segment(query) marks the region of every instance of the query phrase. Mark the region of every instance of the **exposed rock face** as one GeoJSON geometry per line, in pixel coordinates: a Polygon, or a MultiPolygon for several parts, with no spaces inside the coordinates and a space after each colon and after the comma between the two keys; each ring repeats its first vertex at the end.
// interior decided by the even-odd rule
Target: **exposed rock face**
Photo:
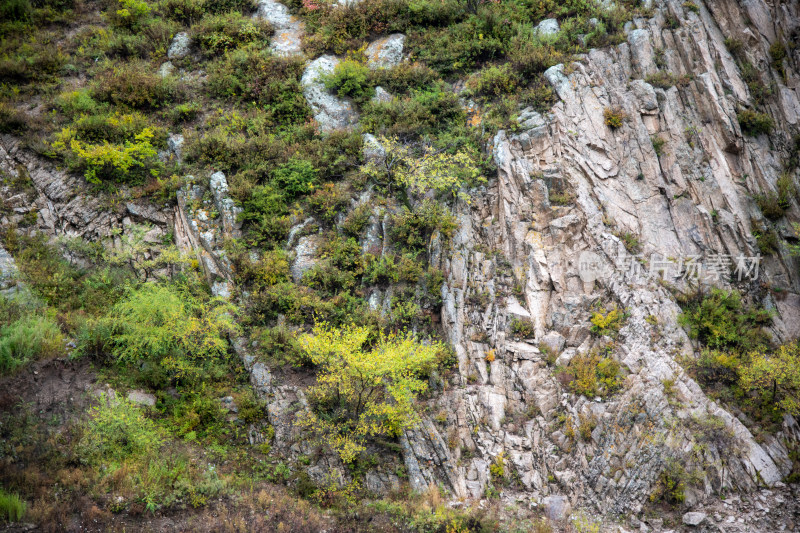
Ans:
{"type": "Polygon", "coordinates": [[[191,44],[191,40],[187,32],[178,32],[175,36],[168,50],[167,55],[169,59],[177,59],[185,57],[189,54],[191,44]]]}
{"type": "Polygon", "coordinates": [[[204,198],[204,188],[198,185],[189,185],[178,192],[178,204],[174,213],[175,240],[179,248],[188,253],[194,253],[205,274],[214,295],[229,299],[232,293],[232,279],[233,275],[230,262],[224,249],[225,239],[241,237],[241,225],[237,218],[240,210],[229,196],[227,180],[222,172],[216,172],[209,178],[209,188],[211,192],[212,200],[204,198]]]}
{"type": "Polygon", "coordinates": [[[259,0],[257,11],[255,15],[268,21],[275,31],[270,46],[271,50],[277,54],[287,56],[302,54],[302,36],[304,32],[304,25],[298,18],[291,14],[286,6],[274,0],[259,0]]]}
{"type": "Polygon", "coordinates": [[[559,22],[553,18],[549,18],[541,21],[536,28],[537,35],[545,37],[550,36],[557,34],[560,30],[559,22]]]}
{"type": "Polygon", "coordinates": [[[405,35],[401,34],[393,34],[386,37],[378,39],[370,44],[365,51],[369,67],[372,69],[383,68],[389,68],[397,65],[402,61],[403,55],[403,48],[405,40],[405,35]]]}
{"type": "Polygon", "coordinates": [[[335,56],[324,55],[309,63],[301,79],[304,95],[314,114],[314,118],[319,124],[320,130],[327,131],[350,128],[357,123],[358,117],[350,102],[339,98],[329,92],[321,80],[324,75],[332,73],[339,61],[335,56]]]}
{"type": "Polygon", "coordinates": [[[29,181],[31,190],[9,199],[7,189],[0,190],[0,194],[7,205],[14,205],[13,214],[0,222],[3,226],[20,223],[25,215],[36,212],[35,224],[27,229],[32,232],[42,232],[48,235],[78,237],[91,241],[110,239],[114,233],[128,231],[122,221],[127,217],[133,221],[154,225],[167,225],[170,218],[169,210],[137,201],[130,201],[112,208],[102,197],[88,192],[84,178],[66,173],[48,161],[20,147],[19,142],[10,136],[1,136],[0,141],[0,173],[22,181],[29,181]]]}
{"type": "MultiPolygon", "coordinates": [[[[446,413],[456,468],[441,477],[456,494],[480,499],[489,481],[489,466],[502,451],[522,487],[520,494],[505,497],[537,500],[564,493],[573,506],[591,506],[603,513],[639,512],[668,459],[692,460],[703,474],[705,491],[752,490],[760,484],[774,485],[790,471],[784,442],[796,442],[795,421],[788,418],[781,433],[759,444],[740,421],[708,399],[675,360],[680,355],[691,356],[694,348],[676,320],[680,309],[656,273],[636,272],[637,260],[617,235],[634,234],[647,264],[670,258],[699,256],[708,262],[721,253],[733,258],[723,275],[706,277],[701,283],[726,287],[737,258],[757,256],[752,224],[762,218],[751,197],[762,190],[773,190],[784,165],[766,137],[743,137],[736,118],[737,107],[750,105],[747,87],[723,43],[723,35],[742,39],[754,64],[765,65],[771,34],[791,34],[799,20],[796,6],[769,7],[757,1],[759,36],[738,23],[750,7],[723,0],[694,13],[668,1],[652,20],[637,19],[626,44],[606,50],[593,50],[568,70],[558,65],[545,74],[561,100],[546,117],[532,112],[521,118],[526,131],[513,135],[500,132],[493,143],[499,178],[474,193],[472,205],[460,207],[460,228],[441,266],[447,274],[442,323],[457,353],[463,388],[448,391],[438,404],[446,413]],[[604,401],[567,394],[537,348],[540,342],[560,352],[560,364],[603,343],[588,331],[592,305],[615,303],[631,313],[616,342],[615,355],[629,373],[620,392],[604,401]],[[688,421],[703,416],[719,416],[733,433],[734,446],[711,446],[698,457],[688,458],[695,440],[688,421]],[[657,70],[654,53],[665,49],[666,71],[694,76],[684,87],[655,88],[642,79],[657,70]],[[603,274],[587,283],[580,275],[579,256],[587,250],[599,256],[603,274]],[[512,341],[507,332],[512,319],[530,319],[535,338],[512,341]],[[604,109],[617,106],[628,116],[622,127],[614,131],[604,123],[604,109]],[[575,199],[564,206],[553,206],[548,197],[557,186],[570,190],[575,199]],[[468,301],[472,291],[490,294],[490,304],[479,308],[468,301]],[[588,436],[576,436],[578,420],[592,420],[597,424],[588,436]],[[682,25],[673,31],[663,26],[667,12],[678,18],[682,25]],[[653,147],[653,135],[667,140],[660,158],[653,147]],[[674,379],[674,397],[668,397],[661,382],[674,379]],[[501,251],[505,262],[475,249],[501,251]],[[515,283],[522,287],[522,299],[510,295],[515,283]],[[494,360],[486,364],[488,350],[494,350],[494,360]]],[[[793,297],[799,290],[796,260],[785,254],[761,258],[759,280],[785,288],[793,297]]],[[[779,90],[769,110],[782,132],[798,122],[795,73],[787,75],[789,86],[773,74],[779,90]]],[[[779,311],[773,333],[779,340],[797,337],[797,309],[777,305],[768,293],[762,303],[779,311]]],[[[451,461],[437,460],[429,444],[423,455],[434,457],[432,470],[422,469],[422,477],[448,467],[451,461]]],[[[687,282],[674,270],[666,283],[687,290],[687,282]]],[[[797,205],[791,205],[790,219],[797,220],[797,205]]],[[[411,448],[425,447],[409,438],[411,448]]],[[[759,282],[744,278],[741,286],[759,282]]]]}

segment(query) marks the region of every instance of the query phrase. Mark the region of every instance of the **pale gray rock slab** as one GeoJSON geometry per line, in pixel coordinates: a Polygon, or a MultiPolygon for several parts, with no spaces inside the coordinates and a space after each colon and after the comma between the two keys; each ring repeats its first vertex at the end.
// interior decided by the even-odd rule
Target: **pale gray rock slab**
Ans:
{"type": "Polygon", "coordinates": [[[546,37],[551,36],[556,34],[560,31],[560,27],[558,21],[553,18],[549,18],[541,21],[536,27],[535,32],[540,36],[546,37]]]}
{"type": "Polygon", "coordinates": [[[175,70],[174,64],[170,61],[166,61],[159,67],[158,74],[163,78],[167,77],[173,74],[175,70]]]}
{"type": "Polygon", "coordinates": [[[146,406],[151,407],[155,406],[156,402],[156,398],[153,394],[140,390],[130,390],[127,395],[127,400],[138,405],[146,406]]]}
{"type": "Polygon", "coordinates": [[[302,54],[302,37],[304,33],[304,26],[301,20],[294,16],[285,5],[275,0],[259,0],[257,10],[254,16],[265,20],[275,29],[271,40],[270,49],[278,55],[289,56],[302,54]]]}
{"type": "Polygon", "coordinates": [[[683,515],[682,520],[683,524],[690,526],[699,526],[702,522],[706,520],[707,516],[705,513],[699,512],[688,512],[683,515]]]}
{"type": "Polygon", "coordinates": [[[358,116],[350,102],[344,99],[339,98],[327,90],[322,80],[325,75],[332,73],[339,61],[335,56],[324,55],[308,64],[301,79],[304,95],[312,111],[321,131],[326,132],[350,128],[358,122],[358,116]]]}
{"type": "Polygon", "coordinates": [[[179,59],[188,55],[191,47],[191,39],[187,32],[180,32],[175,35],[168,50],[167,55],[168,59],[179,59]]]}
{"type": "Polygon", "coordinates": [[[371,101],[376,102],[390,102],[393,98],[393,96],[381,86],[377,86],[375,89],[375,93],[371,99],[371,101]]]}
{"type": "Polygon", "coordinates": [[[318,247],[318,240],[316,236],[307,236],[300,237],[294,250],[296,255],[290,269],[294,282],[299,283],[305,273],[316,265],[316,255],[318,247]]]}
{"type": "Polygon", "coordinates": [[[406,38],[404,34],[393,34],[373,41],[365,51],[369,68],[373,69],[384,68],[389,68],[400,64],[403,58],[404,43],[406,38]]]}

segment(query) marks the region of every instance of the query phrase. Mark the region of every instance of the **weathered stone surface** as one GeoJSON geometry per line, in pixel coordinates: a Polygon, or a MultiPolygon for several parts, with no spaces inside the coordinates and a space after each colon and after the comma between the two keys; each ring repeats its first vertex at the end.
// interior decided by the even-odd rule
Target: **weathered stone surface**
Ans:
{"type": "Polygon", "coordinates": [[[553,18],[549,18],[541,21],[537,26],[535,31],[538,35],[543,36],[551,36],[556,34],[560,31],[560,27],[557,20],[553,18]]]}
{"type": "Polygon", "coordinates": [[[316,256],[318,245],[318,241],[317,236],[304,236],[299,239],[295,249],[295,258],[291,266],[291,273],[295,282],[301,282],[304,273],[311,269],[316,263],[316,256]]]}
{"type": "Polygon", "coordinates": [[[688,512],[683,515],[682,520],[683,524],[690,526],[698,526],[706,520],[707,516],[705,513],[699,512],[688,512]]]}
{"type": "Polygon", "coordinates": [[[144,406],[151,407],[155,406],[156,402],[156,397],[152,394],[138,389],[129,391],[127,395],[127,400],[133,403],[144,406]]]}
{"type": "Polygon", "coordinates": [[[338,63],[338,59],[332,56],[324,55],[309,63],[305,70],[301,80],[304,95],[314,114],[314,117],[322,131],[330,131],[350,128],[357,122],[358,116],[350,102],[339,98],[329,92],[321,80],[323,75],[333,72],[334,68],[338,63]]]}
{"type": "Polygon", "coordinates": [[[393,34],[372,42],[365,51],[367,59],[368,65],[371,69],[384,68],[389,68],[397,65],[402,61],[404,44],[406,36],[402,34],[393,34]]]}
{"type": "Polygon", "coordinates": [[[167,55],[168,59],[179,59],[188,55],[191,47],[191,40],[187,32],[179,32],[174,37],[168,50],[167,55]]]}
{"type": "Polygon", "coordinates": [[[304,31],[304,26],[301,20],[291,14],[286,6],[275,0],[259,0],[257,12],[254,16],[265,19],[275,30],[270,46],[271,50],[277,54],[287,56],[298,55],[302,53],[302,38],[304,31]]]}

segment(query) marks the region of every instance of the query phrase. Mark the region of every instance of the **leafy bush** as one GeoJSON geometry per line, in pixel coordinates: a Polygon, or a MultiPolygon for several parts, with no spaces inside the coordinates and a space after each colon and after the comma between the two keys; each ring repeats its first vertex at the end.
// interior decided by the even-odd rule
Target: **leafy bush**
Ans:
{"type": "Polygon", "coordinates": [[[626,113],[621,108],[617,107],[611,108],[606,108],[603,113],[604,119],[606,125],[613,130],[620,128],[627,117],[626,113]]]}
{"type": "Polygon", "coordinates": [[[405,207],[401,213],[393,217],[390,232],[391,236],[403,247],[413,251],[421,251],[426,249],[434,232],[438,231],[445,240],[449,239],[457,227],[456,219],[449,210],[440,203],[432,200],[426,200],[412,211],[405,207]]]}
{"type": "Polygon", "coordinates": [[[274,183],[280,187],[286,194],[289,199],[308,193],[313,190],[317,181],[317,177],[318,173],[310,161],[304,159],[292,158],[286,163],[280,166],[273,171],[272,175],[274,183]]]}
{"type": "Polygon", "coordinates": [[[124,460],[130,457],[141,456],[151,451],[156,451],[163,443],[165,438],[163,433],[153,420],[149,419],[137,405],[115,394],[110,397],[102,396],[99,405],[93,407],[83,435],[77,447],[80,458],[88,464],[98,465],[107,462],[124,460]]]}
{"type": "Polygon", "coordinates": [[[172,379],[192,381],[202,377],[213,376],[215,368],[228,357],[226,336],[236,330],[231,314],[231,305],[215,300],[208,301],[168,286],[148,284],[131,291],[112,308],[109,318],[114,327],[113,344],[113,355],[121,362],[138,366],[144,362],[154,365],[172,379]]]}
{"type": "Polygon", "coordinates": [[[480,96],[500,96],[504,94],[511,93],[515,91],[519,83],[516,73],[512,69],[510,64],[506,63],[499,66],[492,66],[486,67],[476,73],[467,81],[466,86],[473,94],[480,96]]]}
{"type": "Polygon", "coordinates": [[[4,102],[0,102],[0,133],[19,133],[26,129],[28,125],[28,117],[21,111],[4,102]]]}
{"type": "Polygon", "coordinates": [[[8,493],[0,487],[0,519],[10,522],[17,522],[21,521],[25,514],[27,509],[27,503],[19,497],[19,495],[15,493],[8,493]]]}
{"type": "Polygon", "coordinates": [[[369,102],[364,105],[361,122],[365,130],[391,136],[397,136],[401,138],[414,137],[430,134],[440,134],[456,124],[463,124],[466,119],[465,114],[454,93],[446,91],[440,85],[433,90],[413,90],[409,95],[395,98],[388,102],[369,102]]]}
{"type": "Polygon", "coordinates": [[[212,95],[237,99],[244,102],[256,102],[262,105],[267,113],[265,126],[286,125],[303,122],[311,115],[304,99],[300,82],[304,67],[303,59],[295,57],[279,57],[273,55],[259,43],[252,43],[226,54],[222,59],[213,63],[209,67],[208,87],[212,95]]]}
{"type": "Polygon", "coordinates": [[[577,355],[571,359],[567,371],[567,383],[572,392],[591,398],[598,396],[605,397],[614,393],[621,387],[622,383],[621,369],[619,363],[609,357],[603,357],[594,352],[584,355],[577,355]]]}
{"type": "Polygon", "coordinates": [[[524,338],[533,338],[535,334],[533,325],[529,320],[525,320],[516,318],[512,320],[510,325],[510,329],[513,335],[517,337],[524,338]]]}
{"type": "Polygon", "coordinates": [[[0,328],[0,374],[9,374],[21,366],[37,358],[54,356],[64,349],[64,341],[59,326],[50,317],[31,315],[21,318],[10,324],[0,328]]]}
{"type": "Polygon", "coordinates": [[[769,134],[772,130],[774,126],[773,120],[769,115],[748,109],[737,112],[737,118],[742,130],[746,135],[755,136],[762,134],[769,134]]]}
{"type": "Polygon", "coordinates": [[[3,0],[0,3],[0,19],[8,21],[30,21],[32,18],[33,10],[29,0],[3,0]]]}
{"type": "Polygon", "coordinates": [[[592,324],[589,330],[599,336],[603,336],[607,335],[613,337],[617,335],[624,322],[626,314],[622,311],[614,307],[610,309],[601,308],[593,312],[590,320],[592,324]]]}
{"type": "Polygon", "coordinates": [[[401,186],[412,193],[423,195],[430,190],[455,196],[467,201],[470,197],[461,188],[480,180],[480,172],[471,153],[464,150],[458,150],[453,153],[438,149],[430,144],[410,145],[400,143],[397,138],[391,139],[381,136],[377,140],[385,156],[381,161],[371,160],[361,168],[365,174],[379,181],[387,181],[401,186]]]}
{"type": "Polygon", "coordinates": [[[730,350],[741,352],[747,352],[769,344],[769,338],[762,328],[771,322],[771,315],[768,311],[745,305],[742,301],[739,293],[735,291],[725,291],[713,288],[710,293],[703,295],[699,294],[684,304],[684,311],[679,317],[679,322],[683,327],[688,328],[690,337],[697,339],[705,345],[713,349],[730,350]]]}
{"type": "Polygon", "coordinates": [[[87,114],[93,114],[98,110],[99,104],[93,99],[89,90],[85,89],[81,89],[62,93],[56,98],[55,105],[66,115],[71,117],[76,115],[87,114]]]}
{"type": "Polygon", "coordinates": [[[671,505],[677,505],[683,503],[685,499],[685,493],[689,476],[683,466],[673,460],[669,460],[666,465],[649,497],[651,502],[663,501],[671,505]]]}
{"type": "Polygon", "coordinates": [[[98,101],[128,106],[137,109],[157,109],[173,101],[178,95],[175,79],[168,77],[162,77],[151,69],[148,64],[141,62],[129,62],[118,67],[100,74],[94,84],[93,95],[98,101]]]}
{"type": "Polygon", "coordinates": [[[262,19],[255,19],[237,12],[207,17],[192,28],[193,35],[201,49],[209,55],[220,55],[228,51],[253,43],[261,43],[269,41],[273,31],[267,22],[262,19]]]}
{"type": "Polygon", "coordinates": [[[301,416],[301,424],[317,435],[319,439],[337,453],[345,463],[352,463],[364,449],[365,438],[382,436],[395,437],[419,419],[413,406],[416,396],[427,389],[427,383],[419,377],[430,372],[437,364],[443,346],[438,343],[423,345],[412,334],[392,335],[379,334],[372,348],[365,347],[375,333],[366,327],[333,328],[324,323],[316,325],[311,335],[305,335],[300,339],[312,362],[319,366],[316,384],[309,389],[307,394],[315,409],[301,416]]]}
{"type": "Polygon", "coordinates": [[[776,182],[777,192],[769,192],[755,196],[755,199],[764,216],[771,220],[776,220],[780,218],[785,214],[786,210],[790,208],[792,200],[796,198],[798,193],[792,177],[789,173],[783,173],[776,182]]]}
{"type": "Polygon", "coordinates": [[[424,90],[433,88],[439,79],[438,73],[423,64],[418,62],[405,61],[393,67],[371,70],[369,74],[372,86],[380,86],[392,93],[401,94],[413,90],[423,89],[424,90]]]}
{"type": "MultiPolygon", "coordinates": [[[[157,151],[152,142],[156,133],[147,126],[133,134],[130,127],[119,127],[115,117],[106,118],[104,123],[93,123],[86,117],[82,117],[75,126],[76,129],[66,128],[56,135],[56,140],[53,144],[53,148],[63,153],[70,168],[82,172],[89,183],[99,184],[105,181],[136,184],[143,182],[147,177],[156,176],[161,165],[157,158],[157,151]],[[90,129],[82,131],[82,126],[97,127],[101,128],[107,124],[111,125],[106,130],[97,131],[102,138],[102,144],[85,140],[91,140],[95,132],[90,129]],[[109,142],[109,137],[114,138],[118,142],[109,142]]],[[[134,122],[127,126],[135,126],[134,122]]]]}
{"type": "Polygon", "coordinates": [[[754,391],[760,395],[763,402],[774,410],[794,416],[800,415],[800,346],[794,342],[789,344],[783,345],[774,351],[760,350],[749,354],[749,364],[741,366],[740,371],[742,388],[747,391],[754,391]]]}
{"type": "Polygon", "coordinates": [[[253,243],[265,243],[274,244],[281,243],[285,240],[291,225],[288,213],[288,209],[284,195],[274,187],[269,185],[263,185],[255,188],[250,198],[243,203],[243,210],[240,218],[247,223],[248,239],[253,243]]]}
{"type": "Polygon", "coordinates": [[[328,89],[336,92],[339,97],[351,97],[357,102],[363,102],[370,98],[374,93],[374,88],[371,84],[370,79],[370,69],[362,63],[351,59],[345,59],[337,64],[332,73],[324,77],[324,84],[328,89]]]}

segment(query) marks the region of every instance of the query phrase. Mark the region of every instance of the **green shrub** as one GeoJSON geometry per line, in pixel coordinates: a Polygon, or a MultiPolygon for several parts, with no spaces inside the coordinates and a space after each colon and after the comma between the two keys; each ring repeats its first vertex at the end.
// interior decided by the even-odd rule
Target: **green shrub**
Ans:
{"type": "Polygon", "coordinates": [[[100,74],[94,84],[93,95],[99,101],[128,106],[137,109],[157,109],[173,101],[178,95],[175,79],[168,77],[161,78],[148,64],[139,62],[130,62],[100,74]]]}
{"type": "Polygon", "coordinates": [[[101,144],[92,144],[78,139],[75,131],[64,129],[58,135],[53,147],[65,154],[67,162],[71,169],[82,171],[88,182],[95,184],[100,184],[107,181],[121,183],[142,184],[147,177],[158,175],[159,163],[156,150],[152,143],[155,132],[149,128],[144,128],[133,136],[133,139],[113,144],[106,140],[101,144]]]}
{"type": "Polygon", "coordinates": [[[465,86],[475,95],[488,97],[501,95],[514,92],[519,84],[519,81],[516,74],[508,63],[497,66],[492,66],[486,67],[471,76],[465,86]]]}
{"type": "Polygon", "coordinates": [[[689,330],[689,335],[711,349],[730,350],[740,352],[747,352],[769,344],[769,338],[762,328],[771,322],[771,315],[768,311],[745,305],[742,301],[739,293],[735,291],[725,291],[714,288],[707,294],[698,294],[693,298],[684,303],[684,311],[679,317],[679,323],[689,330]]]}
{"type": "Polygon", "coordinates": [[[10,522],[17,522],[21,521],[25,514],[27,509],[27,503],[19,497],[19,495],[15,493],[10,493],[0,488],[0,519],[10,522]]]}
{"type": "Polygon", "coordinates": [[[0,374],[9,374],[21,366],[33,360],[38,358],[55,356],[64,349],[64,341],[59,326],[50,318],[42,316],[33,315],[24,317],[0,329],[0,374]]]}
{"type": "Polygon", "coordinates": [[[262,19],[255,19],[237,12],[207,17],[192,28],[193,35],[202,50],[209,55],[220,55],[228,51],[253,43],[261,43],[269,41],[273,31],[267,22],[262,19]]]}
{"type": "Polygon", "coordinates": [[[303,59],[296,57],[276,57],[258,43],[252,43],[227,54],[222,59],[211,64],[208,69],[209,75],[207,85],[211,94],[221,97],[232,98],[245,102],[258,102],[266,112],[265,118],[267,127],[274,125],[287,125],[306,121],[311,115],[304,98],[300,81],[304,67],[303,59]]]}
{"type": "Polygon", "coordinates": [[[756,240],[756,244],[760,253],[763,255],[769,255],[778,251],[779,247],[779,238],[775,229],[768,225],[754,227],[752,233],[756,240]]]}
{"type": "Polygon", "coordinates": [[[323,81],[327,89],[335,91],[338,96],[352,98],[357,102],[363,102],[370,98],[374,93],[374,88],[371,83],[370,69],[363,63],[350,59],[345,59],[337,64],[332,73],[324,77],[323,81]]]}
{"type": "Polygon", "coordinates": [[[311,194],[307,198],[308,205],[316,215],[326,222],[332,222],[337,215],[346,207],[349,197],[345,187],[332,183],[326,183],[319,187],[311,194]]]}
{"type": "Polygon", "coordinates": [[[413,137],[429,134],[440,134],[454,125],[465,123],[466,117],[456,95],[452,92],[445,91],[441,85],[431,90],[414,90],[409,95],[395,98],[388,102],[369,102],[364,105],[361,122],[365,130],[392,136],[413,137]]]}
{"type": "Polygon", "coordinates": [[[369,73],[371,86],[381,86],[390,93],[395,94],[402,94],[412,90],[425,89],[430,89],[434,87],[439,80],[439,76],[436,72],[420,62],[405,61],[391,68],[384,68],[372,70],[369,73]]]}
{"type": "Polygon", "coordinates": [[[255,7],[255,3],[254,0],[204,0],[203,5],[203,10],[209,13],[215,14],[219,14],[233,11],[237,11],[245,14],[252,12],[255,7]]]}
{"type": "Polygon", "coordinates": [[[685,493],[689,476],[683,466],[673,460],[669,460],[666,465],[652,491],[649,498],[651,502],[663,501],[671,505],[678,505],[684,502],[685,498],[685,493]]]}
{"type": "Polygon", "coordinates": [[[515,318],[510,322],[510,330],[513,335],[520,338],[531,338],[535,336],[535,331],[533,325],[530,320],[527,320],[515,318]]]}
{"type": "MultiPolygon", "coordinates": [[[[202,19],[206,12],[205,0],[162,0],[158,5],[158,11],[163,16],[181,23],[182,25],[190,26],[202,19]]],[[[211,2],[210,4],[217,4],[217,2],[211,2]]]]}
{"type": "Polygon", "coordinates": [[[607,309],[603,307],[592,313],[590,320],[592,324],[590,331],[599,336],[607,336],[615,337],[624,323],[626,316],[625,312],[615,307],[607,309]]]}
{"type": "Polygon", "coordinates": [[[607,397],[619,390],[622,384],[621,368],[618,362],[608,357],[603,357],[594,352],[584,355],[576,355],[570,361],[565,374],[567,384],[572,392],[591,398],[598,396],[607,397]]]}
{"type": "Polygon", "coordinates": [[[523,79],[527,79],[543,72],[554,65],[561,64],[569,64],[572,60],[573,54],[558,50],[553,44],[542,41],[530,33],[529,35],[519,35],[511,40],[508,55],[512,67],[523,79]]]}
{"type": "Polygon", "coordinates": [[[620,128],[627,117],[626,113],[621,108],[617,107],[612,107],[604,109],[604,120],[606,125],[613,130],[620,128]]]}
{"type": "Polygon", "coordinates": [[[113,325],[113,354],[120,362],[138,367],[144,363],[157,367],[171,379],[190,381],[213,375],[216,370],[228,357],[227,335],[236,331],[231,315],[232,307],[219,301],[205,301],[184,291],[162,285],[148,284],[131,291],[112,308],[108,319],[113,325]]]}
{"type": "Polygon", "coordinates": [[[289,199],[306,194],[312,191],[316,185],[318,173],[310,161],[303,159],[293,158],[273,171],[272,176],[274,183],[280,187],[286,194],[289,199]]]}
{"type": "Polygon", "coordinates": [[[251,197],[243,203],[243,210],[240,218],[247,223],[248,239],[253,243],[283,244],[287,236],[291,225],[288,213],[288,208],[284,195],[271,185],[263,185],[255,188],[251,197]]]}
{"type": "Polygon", "coordinates": [[[769,134],[772,130],[774,126],[773,120],[769,115],[752,110],[746,109],[737,113],[737,118],[742,130],[746,135],[755,136],[762,134],[769,134]]]}
{"type": "Polygon", "coordinates": [[[651,141],[652,145],[657,157],[661,157],[664,153],[664,147],[667,142],[663,137],[655,135],[651,137],[651,141]]]}
{"type": "Polygon", "coordinates": [[[87,88],[62,93],[55,99],[55,105],[66,115],[71,117],[76,115],[87,114],[93,114],[98,110],[99,104],[92,98],[91,93],[87,88]]]}
{"type": "Polygon", "coordinates": [[[29,0],[2,0],[0,3],[0,19],[7,21],[28,21],[32,20],[33,10],[29,0]]]}
{"type": "Polygon", "coordinates": [[[91,409],[91,415],[86,424],[83,435],[77,447],[79,457],[88,464],[97,465],[144,455],[152,451],[156,452],[165,440],[165,436],[153,420],[146,417],[144,411],[135,404],[115,393],[111,396],[102,396],[99,404],[91,409]]]}
{"type": "Polygon", "coordinates": [[[20,133],[28,127],[28,118],[23,111],[19,110],[4,102],[0,102],[0,133],[20,133]]]}
{"type": "Polygon", "coordinates": [[[149,16],[152,10],[149,4],[144,0],[118,0],[111,4],[116,4],[108,12],[108,16],[114,26],[131,29],[135,27],[149,16]]]}
{"type": "Polygon", "coordinates": [[[432,200],[426,200],[412,211],[405,207],[402,212],[392,218],[390,232],[393,239],[401,246],[412,251],[422,251],[426,249],[434,232],[438,231],[445,240],[449,239],[457,227],[456,219],[448,209],[440,203],[432,200]]]}
{"type": "Polygon", "coordinates": [[[776,182],[777,192],[769,192],[762,194],[756,195],[755,199],[759,208],[765,217],[771,220],[776,220],[782,217],[791,206],[791,202],[797,197],[797,190],[792,177],[789,173],[783,173],[776,182]]]}
{"type": "Polygon", "coordinates": [[[197,102],[188,102],[190,103],[177,104],[170,112],[170,117],[173,122],[177,124],[178,123],[193,121],[201,111],[201,105],[197,102]]]}

